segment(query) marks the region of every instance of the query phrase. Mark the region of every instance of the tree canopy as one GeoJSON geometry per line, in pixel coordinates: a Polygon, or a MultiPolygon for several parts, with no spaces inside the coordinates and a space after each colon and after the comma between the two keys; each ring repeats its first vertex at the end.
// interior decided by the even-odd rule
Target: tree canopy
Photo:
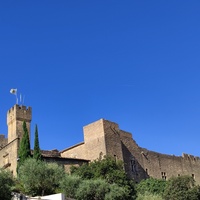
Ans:
{"type": "Polygon", "coordinates": [[[37,195],[41,196],[55,193],[58,188],[60,187],[60,183],[63,178],[65,174],[64,169],[60,166],[55,163],[49,163],[31,158],[29,158],[20,166],[19,171],[19,180],[22,187],[23,193],[34,196],[37,195]]]}
{"type": "Polygon", "coordinates": [[[25,120],[23,123],[23,134],[22,138],[20,142],[18,157],[19,157],[18,166],[19,169],[19,166],[23,164],[25,160],[31,156],[30,142],[28,130],[26,124],[25,120]]]}
{"type": "Polygon", "coordinates": [[[3,169],[0,169],[0,199],[5,200],[10,200],[11,198],[11,196],[12,186],[14,186],[14,180],[12,176],[11,172],[7,171],[3,169]]]}
{"type": "Polygon", "coordinates": [[[181,176],[177,177],[172,177],[172,178],[168,180],[164,194],[164,199],[167,200],[199,200],[200,198],[200,186],[196,185],[194,180],[193,177],[189,176],[181,176]]]}
{"type": "Polygon", "coordinates": [[[121,161],[116,161],[114,158],[110,157],[104,157],[104,159],[98,159],[94,161],[89,164],[83,164],[82,166],[78,167],[71,167],[71,173],[79,176],[83,178],[84,179],[96,179],[98,178],[106,180],[109,184],[115,183],[119,185],[122,185],[127,184],[127,183],[129,180],[123,168],[123,162],[121,161]]]}
{"type": "Polygon", "coordinates": [[[163,195],[163,193],[164,193],[167,182],[168,181],[166,181],[162,179],[148,178],[148,179],[140,181],[140,183],[138,183],[136,188],[137,192],[138,193],[142,194],[146,193],[155,194],[163,195]]]}
{"type": "Polygon", "coordinates": [[[35,125],[35,135],[34,144],[33,157],[34,159],[39,160],[41,159],[41,152],[39,144],[38,129],[37,125],[35,125]]]}
{"type": "Polygon", "coordinates": [[[82,178],[86,180],[95,180],[100,179],[105,181],[110,184],[115,184],[121,187],[125,188],[126,191],[129,196],[129,200],[130,199],[135,197],[135,186],[134,182],[127,177],[127,175],[124,170],[123,166],[123,162],[119,160],[116,161],[113,157],[112,157],[107,156],[102,159],[98,159],[88,164],[83,164],[82,166],[78,167],[71,167],[71,174],[74,175],[80,176],[82,178]]]}

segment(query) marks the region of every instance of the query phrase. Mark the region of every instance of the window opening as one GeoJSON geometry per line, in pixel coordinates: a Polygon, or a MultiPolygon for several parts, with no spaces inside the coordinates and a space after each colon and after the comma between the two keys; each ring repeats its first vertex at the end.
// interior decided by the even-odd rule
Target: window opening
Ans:
{"type": "Polygon", "coordinates": [[[166,180],[166,172],[161,172],[161,176],[163,180],[166,180]]]}
{"type": "Polygon", "coordinates": [[[192,173],[192,178],[195,179],[195,175],[193,174],[192,173]]]}

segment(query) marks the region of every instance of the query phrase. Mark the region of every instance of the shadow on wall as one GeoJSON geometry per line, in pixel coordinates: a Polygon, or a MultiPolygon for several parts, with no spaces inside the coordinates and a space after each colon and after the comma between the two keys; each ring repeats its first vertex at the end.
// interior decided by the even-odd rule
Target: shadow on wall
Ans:
{"type": "Polygon", "coordinates": [[[148,172],[141,166],[135,157],[123,143],[124,142],[121,142],[123,155],[124,160],[125,170],[129,178],[135,179],[136,183],[142,180],[142,179],[146,179],[149,178],[148,172]]]}

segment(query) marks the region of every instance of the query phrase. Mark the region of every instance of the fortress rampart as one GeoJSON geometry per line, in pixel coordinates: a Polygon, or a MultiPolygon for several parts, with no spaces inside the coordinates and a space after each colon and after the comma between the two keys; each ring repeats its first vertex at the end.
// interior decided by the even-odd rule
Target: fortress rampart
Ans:
{"type": "Polygon", "coordinates": [[[16,139],[7,144],[1,149],[0,150],[0,167],[3,168],[9,168],[9,170],[14,174],[12,175],[16,175],[17,162],[18,156],[17,154],[19,145],[19,138],[16,138],[16,139]]]}
{"type": "Polygon", "coordinates": [[[200,184],[200,158],[191,155],[185,154],[181,156],[168,155],[148,150],[139,146],[132,137],[132,134],[128,132],[119,129],[118,124],[109,121],[107,120],[101,119],[84,127],[84,142],[79,145],[66,149],[61,152],[61,156],[70,157],[75,154],[77,158],[82,158],[90,160],[94,160],[105,155],[109,155],[114,157],[123,161],[124,163],[125,170],[130,178],[134,178],[138,182],[143,179],[150,177],[161,179],[161,178],[166,180],[173,176],[190,175],[200,184]]]}
{"type": "MultiPolygon", "coordinates": [[[[43,151],[43,158],[47,161],[51,162],[52,161],[60,163],[68,170],[71,165],[80,165],[96,159],[101,158],[106,155],[112,156],[116,159],[124,161],[124,168],[129,177],[134,179],[138,182],[143,179],[150,177],[167,179],[173,176],[190,175],[200,184],[200,158],[192,155],[184,154],[182,156],[168,155],[156,152],[140,147],[132,137],[132,134],[120,129],[118,124],[104,119],[101,119],[83,127],[84,141],[78,144],[60,151],[56,150],[52,151],[43,151]]],[[[32,110],[30,107],[15,105],[7,112],[8,138],[1,134],[0,137],[0,167],[9,168],[15,176],[16,174],[19,144],[23,134],[23,121],[25,121],[30,134],[30,128],[32,116],[32,110]]]]}
{"type": "Polygon", "coordinates": [[[0,149],[5,146],[8,142],[8,139],[4,137],[6,136],[4,134],[0,134],[0,149]]]}

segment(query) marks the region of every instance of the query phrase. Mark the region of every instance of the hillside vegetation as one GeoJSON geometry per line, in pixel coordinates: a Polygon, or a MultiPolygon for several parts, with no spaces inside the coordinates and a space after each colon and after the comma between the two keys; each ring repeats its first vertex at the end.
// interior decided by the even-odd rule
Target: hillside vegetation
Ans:
{"type": "Polygon", "coordinates": [[[64,193],[66,197],[73,198],[79,200],[158,200],[200,200],[200,186],[195,184],[193,177],[185,176],[174,177],[166,181],[152,178],[144,180],[137,184],[132,180],[128,179],[124,170],[123,169],[123,163],[120,161],[116,161],[110,157],[106,157],[103,159],[94,161],[89,164],[85,164],[80,167],[71,167],[70,173],[66,173],[62,167],[55,163],[47,163],[41,160],[37,160],[33,158],[29,158],[25,160],[18,170],[18,178],[13,178],[10,172],[2,169],[0,171],[0,199],[6,200],[11,198],[11,192],[13,191],[32,196],[42,196],[60,192],[64,193]]]}

